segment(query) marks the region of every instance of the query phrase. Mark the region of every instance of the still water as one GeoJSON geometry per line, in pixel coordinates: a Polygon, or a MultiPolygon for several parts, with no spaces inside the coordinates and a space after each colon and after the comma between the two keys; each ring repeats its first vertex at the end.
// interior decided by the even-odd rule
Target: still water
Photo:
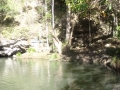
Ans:
{"type": "Polygon", "coordinates": [[[0,58],[0,90],[120,90],[120,80],[119,76],[117,76],[106,70],[103,66],[98,65],[78,64],[80,63],[61,62],[42,60],[13,60],[9,58],[7,59],[2,58],[1,60],[0,58]]]}

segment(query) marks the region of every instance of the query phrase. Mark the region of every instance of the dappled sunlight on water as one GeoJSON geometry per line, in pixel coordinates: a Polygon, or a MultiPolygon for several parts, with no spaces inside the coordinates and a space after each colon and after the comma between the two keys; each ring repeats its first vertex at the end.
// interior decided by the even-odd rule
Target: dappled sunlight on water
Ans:
{"type": "Polygon", "coordinates": [[[8,58],[4,58],[0,59],[0,90],[115,90],[113,89],[118,90],[115,88],[120,88],[120,81],[119,75],[117,76],[110,72],[106,70],[103,66],[97,65],[79,64],[80,63],[71,62],[73,63],[67,62],[50,61],[44,60],[15,60],[8,58]]]}

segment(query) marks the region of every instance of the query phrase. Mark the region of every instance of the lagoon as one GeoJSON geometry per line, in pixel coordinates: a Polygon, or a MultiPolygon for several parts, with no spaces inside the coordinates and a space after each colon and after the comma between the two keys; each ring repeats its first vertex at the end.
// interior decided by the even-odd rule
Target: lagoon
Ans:
{"type": "Polygon", "coordinates": [[[36,59],[28,60],[29,59],[24,59],[20,60],[20,59],[15,60],[11,58],[0,58],[0,90],[118,90],[118,87],[120,90],[120,79],[119,75],[115,75],[115,74],[107,70],[104,66],[100,65],[86,64],[75,62],[68,62],[52,61],[36,59]]]}

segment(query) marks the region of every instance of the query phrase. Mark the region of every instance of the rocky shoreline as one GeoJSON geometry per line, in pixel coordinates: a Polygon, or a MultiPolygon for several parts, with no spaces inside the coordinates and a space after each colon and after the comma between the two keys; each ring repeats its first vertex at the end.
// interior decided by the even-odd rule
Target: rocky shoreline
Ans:
{"type": "Polygon", "coordinates": [[[19,51],[21,54],[26,52],[28,49],[28,48],[33,47],[36,52],[43,52],[49,49],[45,46],[48,46],[45,44],[47,43],[36,39],[32,39],[28,40],[22,39],[11,40],[1,39],[0,44],[0,57],[10,57],[17,54],[19,51]]]}
{"type": "Polygon", "coordinates": [[[6,40],[4,39],[0,41],[0,57],[9,57],[14,55],[18,52],[24,53],[25,51],[26,53],[27,47],[28,49],[30,45],[28,44],[26,40],[6,40]]]}
{"type": "MultiPolygon", "coordinates": [[[[75,62],[75,61],[80,63],[95,64],[101,64],[108,68],[109,70],[118,71],[120,70],[116,68],[111,64],[111,62],[113,58],[113,57],[109,55],[106,53],[107,51],[108,50],[112,48],[112,50],[117,48],[109,46],[109,47],[101,47],[99,48],[93,45],[94,46],[86,47],[88,48],[84,47],[72,50],[67,51],[61,55],[55,54],[57,55],[55,59],[51,60],[54,61],[64,61],[75,62]]],[[[33,58],[31,59],[37,59],[46,57],[44,58],[49,59],[51,58],[49,57],[51,57],[53,53],[45,52],[48,50],[41,51],[43,52],[29,53],[25,51],[32,45],[28,44],[28,41],[26,40],[14,40],[6,41],[4,40],[0,42],[0,57],[9,57],[13,56],[13,58],[29,59],[33,58]],[[18,56],[17,58],[16,53],[19,52],[23,53],[19,58],[18,56]]],[[[112,52],[113,51],[108,51],[108,52],[112,52]]],[[[108,43],[107,45],[109,45],[108,43]]],[[[41,49],[43,49],[42,47],[41,49]]]]}
{"type": "Polygon", "coordinates": [[[102,48],[95,48],[97,47],[92,48],[92,47],[87,48],[83,48],[76,50],[69,51],[71,52],[63,56],[62,60],[65,61],[71,61],[71,62],[75,61],[80,63],[91,64],[95,64],[104,65],[107,69],[112,71],[115,72],[120,72],[120,68],[113,65],[112,61],[113,63],[114,54],[116,53],[109,50],[113,50],[116,49],[114,50],[118,49],[112,46],[106,47],[106,46],[102,48]],[[113,56],[108,54],[108,51],[110,54],[110,52],[114,53],[113,56]]]}

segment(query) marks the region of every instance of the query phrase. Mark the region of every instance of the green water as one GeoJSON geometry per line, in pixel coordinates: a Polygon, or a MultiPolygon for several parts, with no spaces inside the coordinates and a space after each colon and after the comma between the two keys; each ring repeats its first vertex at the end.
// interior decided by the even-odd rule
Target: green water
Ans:
{"type": "Polygon", "coordinates": [[[103,66],[98,65],[78,64],[80,63],[61,62],[42,60],[14,60],[7,58],[9,59],[0,59],[0,90],[120,90],[120,81],[119,76],[117,76],[106,70],[103,66]]]}

